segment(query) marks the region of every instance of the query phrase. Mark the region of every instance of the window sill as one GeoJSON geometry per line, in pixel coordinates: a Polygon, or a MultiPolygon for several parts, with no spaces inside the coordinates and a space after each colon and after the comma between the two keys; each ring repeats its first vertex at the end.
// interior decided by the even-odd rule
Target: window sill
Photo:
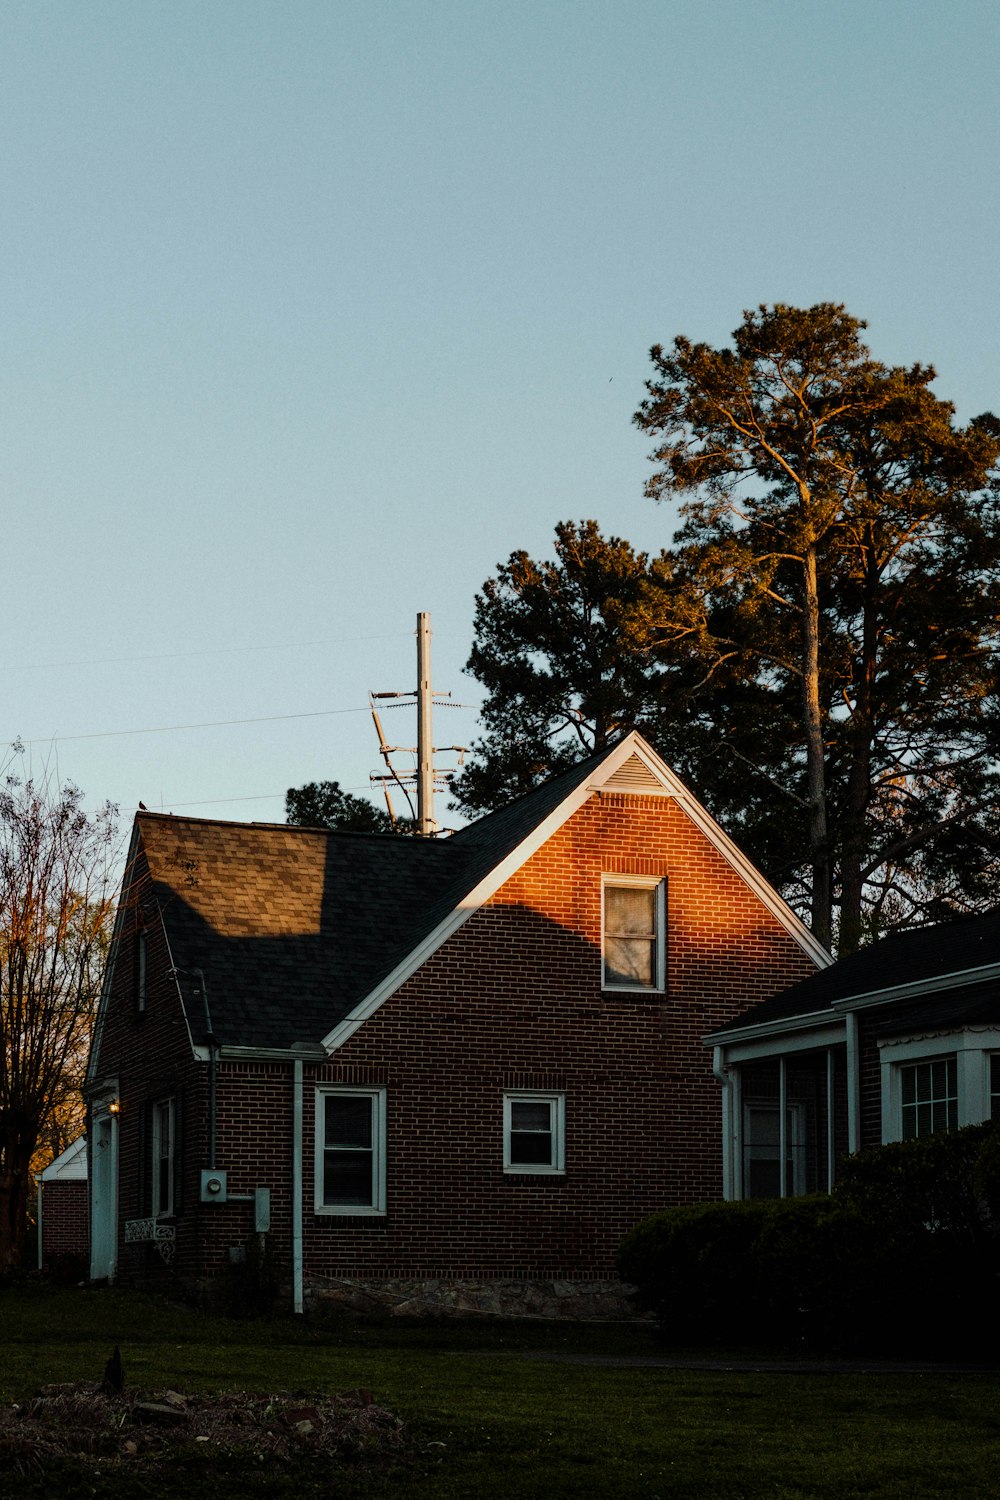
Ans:
{"type": "Polygon", "coordinates": [[[552,1167],[504,1166],[503,1171],[505,1177],[525,1177],[535,1179],[541,1178],[550,1179],[554,1178],[559,1179],[565,1178],[565,1169],[552,1167]]]}
{"type": "Polygon", "coordinates": [[[348,1206],[314,1205],[314,1216],[321,1218],[386,1218],[386,1209],[379,1207],[354,1205],[348,1206]]]}
{"type": "Polygon", "coordinates": [[[666,988],[659,988],[651,986],[631,985],[613,985],[603,984],[602,989],[602,995],[639,995],[654,999],[663,999],[666,995],[666,988]]]}

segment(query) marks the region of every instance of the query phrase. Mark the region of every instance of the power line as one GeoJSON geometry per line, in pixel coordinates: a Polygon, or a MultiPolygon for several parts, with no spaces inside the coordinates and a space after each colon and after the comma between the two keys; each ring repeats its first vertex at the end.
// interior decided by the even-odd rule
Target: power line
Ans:
{"type": "Polygon", "coordinates": [[[70,742],[103,738],[132,736],[192,730],[216,727],[225,727],[316,718],[357,713],[368,713],[370,709],[353,707],[330,710],[219,721],[211,721],[189,724],[147,727],[146,728],[96,732],[64,736],[58,735],[43,736],[17,741],[26,747],[41,744],[61,744],[70,742]]]}
{"type": "MultiPolygon", "coordinates": [[[[171,808],[213,806],[262,801],[271,801],[285,798],[286,790],[267,794],[258,794],[230,797],[222,797],[179,802],[172,799],[161,799],[161,806],[171,808]]],[[[365,792],[369,790],[368,784],[357,784],[341,789],[350,792],[365,792]]]]}
{"type": "Polygon", "coordinates": [[[0,672],[27,671],[67,668],[80,668],[131,663],[175,660],[219,655],[251,653],[261,651],[295,650],[334,646],[368,640],[390,639],[412,634],[408,632],[393,631],[367,635],[341,637],[331,640],[290,643],[270,643],[248,646],[211,648],[167,653],[134,655],[100,659],[34,663],[0,663],[0,672]]]}

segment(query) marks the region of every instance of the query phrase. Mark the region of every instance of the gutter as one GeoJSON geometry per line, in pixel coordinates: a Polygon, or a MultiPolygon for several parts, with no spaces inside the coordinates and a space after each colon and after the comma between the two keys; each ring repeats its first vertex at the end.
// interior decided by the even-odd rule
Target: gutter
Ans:
{"type": "Polygon", "coordinates": [[[793,1031],[810,1029],[820,1025],[837,1024],[840,1018],[826,1007],[818,1011],[716,1032],[706,1035],[702,1040],[705,1046],[725,1045],[731,1042],[757,1039],[793,1031]]]}
{"type": "Polygon", "coordinates": [[[735,1168],[736,1158],[736,1140],[735,1123],[738,1116],[735,1097],[738,1086],[738,1074],[734,1074],[725,1064],[723,1046],[715,1046],[713,1057],[713,1072],[722,1087],[723,1194],[725,1201],[731,1201],[737,1197],[735,1168]]]}
{"type": "MultiPolygon", "coordinates": [[[[326,1061],[328,1054],[323,1046],[313,1043],[298,1043],[286,1048],[274,1048],[243,1046],[228,1044],[217,1045],[218,1057],[223,1060],[251,1060],[285,1062],[300,1060],[305,1061],[326,1061]]],[[[209,1051],[207,1047],[200,1046],[193,1049],[195,1060],[205,1061],[209,1060],[209,1051]]]]}

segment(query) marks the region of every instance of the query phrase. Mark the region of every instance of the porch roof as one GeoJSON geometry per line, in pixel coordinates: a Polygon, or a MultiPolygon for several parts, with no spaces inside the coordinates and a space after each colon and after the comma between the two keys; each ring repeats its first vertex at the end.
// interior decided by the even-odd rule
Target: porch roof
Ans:
{"type": "MultiPolygon", "coordinates": [[[[905,1004],[946,1019],[933,1024],[962,1024],[964,1014],[984,1021],[1000,1015],[1000,907],[989,912],[900,933],[846,957],[754,1007],[714,1033],[718,1038],[728,1032],[837,1009],[850,1009],[854,1002],[905,1004]],[[995,965],[999,972],[991,985],[978,973],[995,965]],[[987,1016],[991,995],[995,997],[996,1010],[987,1016]]],[[[895,1028],[895,1018],[885,1024],[895,1028]]]]}

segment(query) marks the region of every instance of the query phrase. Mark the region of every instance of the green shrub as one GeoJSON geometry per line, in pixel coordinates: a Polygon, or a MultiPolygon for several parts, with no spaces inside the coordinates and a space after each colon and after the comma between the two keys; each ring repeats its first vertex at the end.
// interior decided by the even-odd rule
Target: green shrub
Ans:
{"type": "Polygon", "coordinates": [[[672,1340],[821,1346],[832,1350],[871,1349],[928,1356],[945,1353],[988,1354],[1000,1303],[1000,1125],[992,1124],[865,1151],[847,1162],[832,1196],[712,1203],[663,1211],[640,1224],[623,1240],[618,1259],[619,1274],[638,1287],[642,1301],[656,1313],[663,1334],[672,1340]]]}
{"type": "Polygon", "coordinates": [[[619,1273],[638,1287],[644,1304],[654,1311],[664,1334],[675,1340],[796,1343],[828,1340],[843,1328],[843,1302],[850,1280],[849,1266],[861,1255],[875,1253],[869,1223],[850,1209],[842,1209],[826,1197],[705,1204],[662,1212],[636,1227],[623,1242],[618,1259],[619,1273]]]}

